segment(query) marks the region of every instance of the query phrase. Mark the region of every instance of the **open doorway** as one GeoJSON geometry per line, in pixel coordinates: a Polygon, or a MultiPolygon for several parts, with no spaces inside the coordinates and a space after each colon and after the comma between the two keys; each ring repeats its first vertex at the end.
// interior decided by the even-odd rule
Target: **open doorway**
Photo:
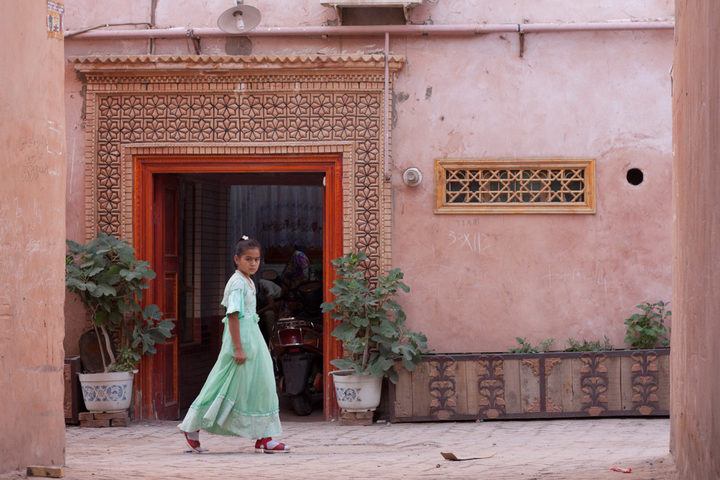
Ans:
{"type": "MultiPolygon", "coordinates": [[[[306,292],[315,297],[313,304],[284,304],[292,315],[299,312],[307,313],[307,306],[327,300],[328,288],[334,277],[331,261],[343,253],[343,224],[342,154],[329,154],[266,156],[136,156],[133,162],[133,242],[139,257],[149,259],[157,275],[143,301],[157,304],[167,318],[176,321],[177,328],[173,337],[158,347],[155,355],[143,358],[136,384],[134,409],[136,418],[177,419],[193,399],[216,358],[220,342],[223,312],[220,305],[225,283],[232,272],[232,248],[240,233],[265,238],[263,275],[273,282],[296,245],[302,247],[308,259],[307,283],[315,282],[320,287],[296,294],[295,300],[306,292]],[[321,208],[316,200],[301,206],[293,215],[303,217],[281,237],[269,235],[281,226],[267,207],[278,190],[286,196],[296,187],[303,187],[321,192],[321,208]],[[297,234],[302,230],[309,235],[314,227],[322,241],[297,234]],[[270,199],[263,204],[251,205],[245,197],[270,199]],[[320,214],[318,221],[307,221],[320,214]],[[308,212],[308,204],[316,213],[308,212]],[[259,234],[246,230],[259,230],[259,234]]],[[[315,415],[328,419],[338,416],[338,412],[329,378],[330,362],[340,355],[340,343],[330,336],[333,322],[329,315],[318,313],[320,333],[316,343],[321,357],[316,383],[321,393],[321,405],[316,405],[315,415]]]]}
{"type": "Polygon", "coordinates": [[[318,376],[322,377],[322,315],[319,307],[323,299],[323,249],[324,231],[323,172],[302,173],[235,173],[175,174],[178,194],[177,216],[179,266],[177,332],[178,344],[178,392],[179,414],[183,416],[198,393],[217,357],[221,344],[224,310],[220,304],[225,283],[235,270],[232,260],[234,244],[245,233],[261,242],[262,248],[261,266],[254,278],[258,291],[259,326],[273,354],[282,410],[303,415],[322,411],[322,383],[318,383],[318,376]],[[307,369],[292,370],[289,364],[283,369],[284,347],[278,326],[287,325],[291,319],[305,328],[299,331],[314,348],[302,348],[314,354],[307,369]],[[302,375],[308,384],[300,393],[290,392],[286,387],[288,375],[302,375]]]}

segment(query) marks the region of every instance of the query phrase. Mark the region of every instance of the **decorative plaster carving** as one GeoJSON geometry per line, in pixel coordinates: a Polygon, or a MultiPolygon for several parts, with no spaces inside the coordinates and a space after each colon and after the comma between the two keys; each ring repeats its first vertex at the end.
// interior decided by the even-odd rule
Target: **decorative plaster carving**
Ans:
{"type": "MultiPolygon", "coordinates": [[[[165,155],[180,151],[200,155],[271,153],[341,153],[343,160],[344,211],[344,250],[362,250],[368,254],[367,273],[374,276],[390,265],[391,213],[390,183],[383,178],[384,151],[383,78],[384,60],[383,55],[355,55],[317,56],[277,57],[173,56],[139,56],[70,58],[86,84],[86,231],[89,239],[99,231],[131,239],[132,231],[132,154],[165,155]]],[[[393,73],[402,67],[403,57],[391,56],[388,62],[393,73]]]]}

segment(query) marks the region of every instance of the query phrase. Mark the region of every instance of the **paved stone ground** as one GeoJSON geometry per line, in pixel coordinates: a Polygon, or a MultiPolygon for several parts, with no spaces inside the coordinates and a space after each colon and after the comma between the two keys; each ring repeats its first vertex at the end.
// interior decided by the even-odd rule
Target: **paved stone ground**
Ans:
{"type": "MultiPolygon", "coordinates": [[[[603,419],[394,424],[375,424],[371,426],[341,426],[334,422],[325,422],[316,416],[302,418],[283,415],[284,434],[281,439],[292,446],[292,453],[279,455],[255,454],[252,443],[248,439],[201,434],[202,444],[211,451],[201,454],[187,453],[183,438],[176,428],[177,422],[133,422],[130,427],[96,428],[67,427],[66,478],[83,480],[150,479],[376,479],[570,479],[665,480],[674,478],[674,467],[669,452],[669,419],[603,419]],[[444,460],[439,452],[454,452],[459,458],[492,454],[491,458],[458,462],[444,460]],[[630,475],[608,470],[613,465],[633,468],[630,475]]],[[[17,474],[0,476],[4,479],[24,477],[17,474]]]]}

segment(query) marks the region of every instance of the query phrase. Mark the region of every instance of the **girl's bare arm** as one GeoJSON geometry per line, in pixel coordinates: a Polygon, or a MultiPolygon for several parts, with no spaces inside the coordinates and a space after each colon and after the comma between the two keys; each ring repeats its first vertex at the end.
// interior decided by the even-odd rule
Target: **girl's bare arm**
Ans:
{"type": "Polygon", "coordinates": [[[233,341],[235,362],[240,365],[244,363],[246,359],[246,356],[243,350],[242,345],[240,334],[239,321],[238,312],[234,312],[228,315],[228,323],[232,340],[233,341]]]}

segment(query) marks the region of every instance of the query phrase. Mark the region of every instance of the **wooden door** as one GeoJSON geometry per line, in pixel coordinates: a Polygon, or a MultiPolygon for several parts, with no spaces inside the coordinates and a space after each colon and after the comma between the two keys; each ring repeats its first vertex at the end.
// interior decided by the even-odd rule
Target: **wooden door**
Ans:
{"type": "Polygon", "coordinates": [[[153,175],[153,236],[154,242],[153,263],[157,276],[155,280],[154,302],[160,307],[164,319],[176,322],[176,327],[173,332],[173,337],[167,340],[165,344],[157,346],[157,354],[151,357],[153,364],[151,374],[154,387],[152,400],[154,416],[161,419],[177,419],[179,414],[178,391],[178,348],[177,325],[179,274],[178,211],[179,191],[177,178],[172,175],[153,175]]]}

